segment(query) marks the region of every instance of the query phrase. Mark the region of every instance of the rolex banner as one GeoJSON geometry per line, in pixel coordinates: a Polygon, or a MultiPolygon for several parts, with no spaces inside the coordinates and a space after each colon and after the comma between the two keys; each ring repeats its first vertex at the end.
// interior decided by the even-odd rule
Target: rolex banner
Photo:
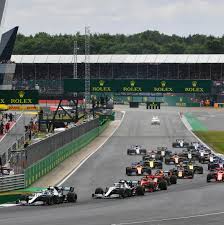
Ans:
{"type": "MultiPolygon", "coordinates": [[[[123,80],[99,79],[92,79],[90,85],[91,92],[121,92],[125,93],[130,92],[141,93],[139,92],[152,93],[208,93],[211,91],[212,81],[210,80],[138,80],[140,79],[134,80],[127,79],[123,80]]],[[[79,79],[64,79],[64,90],[67,92],[85,92],[85,80],[79,79]]]]}
{"type": "Polygon", "coordinates": [[[0,104],[24,104],[22,105],[31,104],[38,104],[38,99],[39,101],[38,95],[38,91],[36,90],[26,91],[28,90],[0,90],[0,104]]]}

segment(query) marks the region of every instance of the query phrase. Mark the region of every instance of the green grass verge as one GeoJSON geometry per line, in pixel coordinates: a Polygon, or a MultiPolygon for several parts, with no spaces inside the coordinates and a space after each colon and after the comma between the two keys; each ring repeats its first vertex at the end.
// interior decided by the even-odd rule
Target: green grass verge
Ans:
{"type": "Polygon", "coordinates": [[[195,131],[194,133],[204,142],[213,148],[216,152],[220,153],[224,153],[224,131],[195,131]]]}

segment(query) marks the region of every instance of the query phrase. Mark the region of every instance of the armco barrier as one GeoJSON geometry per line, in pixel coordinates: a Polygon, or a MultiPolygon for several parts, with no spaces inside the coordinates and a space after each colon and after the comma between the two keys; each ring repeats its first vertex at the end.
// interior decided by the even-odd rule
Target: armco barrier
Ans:
{"type": "Polygon", "coordinates": [[[0,192],[4,192],[14,190],[20,189],[24,188],[24,174],[19,174],[17,175],[12,175],[0,177],[0,192]]]}
{"type": "Polygon", "coordinates": [[[105,130],[108,125],[109,121],[105,122],[102,126],[95,128],[71,142],[65,145],[36,163],[26,169],[25,170],[25,186],[27,187],[49,172],[60,163],[70,156],[74,153],[77,152],[88,144],[105,130]]]}

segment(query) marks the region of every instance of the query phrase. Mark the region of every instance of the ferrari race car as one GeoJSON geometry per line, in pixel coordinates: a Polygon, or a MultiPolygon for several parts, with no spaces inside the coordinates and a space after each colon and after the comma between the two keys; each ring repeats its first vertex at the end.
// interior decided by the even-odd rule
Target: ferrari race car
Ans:
{"type": "Polygon", "coordinates": [[[208,174],[207,177],[207,182],[211,182],[212,180],[218,182],[223,182],[224,180],[224,170],[222,169],[216,169],[215,171],[208,174]]]}
{"type": "Polygon", "coordinates": [[[142,148],[142,146],[138,145],[135,145],[131,146],[131,148],[127,149],[127,154],[130,155],[146,155],[147,152],[146,149],[142,148]]]}
{"type": "Polygon", "coordinates": [[[144,166],[144,163],[142,162],[138,162],[140,163],[131,163],[133,164],[129,167],[126,167],[126,175],[130,176],[135,175],[135,176],[142,175],[150,175],[151,173],[151,168],[148,166],[144,166]]]}
{"type": "Polygon", "coordinates": [[[171,173],[170,172],[170,171],[157,170],[155,173],[156,176],[160,176],[161,177],[165,180],[166,180],[168,185],[175,184],[177,183],[177,179],[176,175],[175,175],[171,173]]]}
{"type": "Polygon", "coordinates": [[[170,170],[170,171],[172,174],[177,176],[177,178],[182,179],[180,178],[184,178],[193,179],[194,177],[194,171],[185,166],[177,166],[177,167],[170,170]]]}
{"type": "Polygon", "coordinates": [[[151,121],[151,125],[160,125],[160,118],[159,120],[158,116],[153,116],[151,121]]]}
{"type": "Polygon", "coordinates": [[[96,188],[95,192],[92,195],[93,198],[124,198],[139,195],[144,195],[145,192],[144,187],[140,186],[138,181],[128,181],[122,180],[117,183],[114,183],[114,185],[110,187],[105,189],[105,191],[101,188],[96,188]]]}
{"type": "Polygon", "coordinates": [[[160,190],[167,190],[168,183],[167,182],[163,177],[154,175],[149,175],[151,176],[146,176],[141,179],[140,182],[141,186],[143,186],[147,192],[152,192],[160,190]]]}
{"type": "Polygon", "coordinates": [[[21,198],[17,203],[21,205],[44,205],[42,204],[49,205],[58,204],[68,202],[76,202],[77,200],[77,195],[74,190],[74,187],[50,187],[46,189],[38,192],[34,192],[34,193],[30,195],[26,195],[21,198]]]}
{"type": "Polygon", "coordinates": [[[176,142],[173,142],[172,147],[175,148],[185,148],[189,147],[189,143],[185,142],[184,139],[176,139],[176,142]]]}

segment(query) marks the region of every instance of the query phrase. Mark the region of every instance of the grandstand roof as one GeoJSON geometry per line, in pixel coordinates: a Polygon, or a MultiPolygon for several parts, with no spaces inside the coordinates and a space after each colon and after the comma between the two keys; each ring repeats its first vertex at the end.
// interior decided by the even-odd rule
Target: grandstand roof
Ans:
{"type": "MultiPolygon", "coordinates": [[[[224,54],[151,54],[145,55],[141,54],[135,55],[130,55],[126,54],[122,55],[117,55],[114,54],[110,55],[90,55],[90,63],[157,63],[155,64],[164,63],[224,63],[224,54]]],[[[65,64],[65,63],[69,64],[74,62],[74,55],[13,55],[11,60],[17,63],[61,63],[65,64]]],[[[77,63],[84,63],[85,59],[85,55],[77,55],[77,63]]]]}

